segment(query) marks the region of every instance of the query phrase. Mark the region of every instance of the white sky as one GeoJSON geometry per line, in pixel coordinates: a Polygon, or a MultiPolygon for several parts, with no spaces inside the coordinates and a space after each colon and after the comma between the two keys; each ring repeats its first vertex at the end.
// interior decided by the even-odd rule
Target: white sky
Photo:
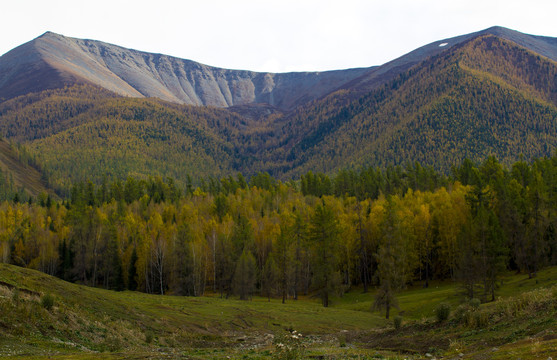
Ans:
{"type": "Polygon", "coordinates": [[[445,38],[477,31],[496,25],[531,34],[557,37],[557,0],[343,0],[200,0],[194,1],[142,0],[2,0],[0,4],[0,55],[48,31],[52,31],[67,36],[99,40],[138,50],[166,54],[224,68],[279,72],[312,70],[316,71],[380,65],[425,44],[445,38]]]}

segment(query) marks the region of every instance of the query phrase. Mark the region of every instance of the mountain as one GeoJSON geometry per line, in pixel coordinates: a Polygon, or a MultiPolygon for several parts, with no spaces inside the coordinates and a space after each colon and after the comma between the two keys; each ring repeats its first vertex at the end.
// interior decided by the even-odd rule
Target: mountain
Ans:
{"type": "Polygon", "coordinates": [[[447,171],[466,157],[478,162],[493,154],[508,165],[523,155],[527,159],[552,155],[557,146],[557,39],[527,35],[500,28],[493,28],[481,32],[428,45],[385,65],[354,82],[351,87],[334,92],[275,121],[270,137],[281,139],[262,152],[267,171],[287,177],[296,176],[309,170],[331,172],[343,167],[382,166],[417,161],[447,171]],[[380,81],[372,73],[395,67],[409,69],[396,74],[391,73],[392,80],[380,81]],[[433,54],[414,65],[416,54],[433,54]],[[447,43],[444,50],[437,50],[440,44],[447,43]]]}
{"type": "Polygon", "coordinates": [[[557,54],[555,39],[528,35],[500,27],[494,27],[484,31],[442,40],[426,45],[384,65],[366,68],[319,72],[268,73],[216,68],[192,61],[159,54],[154,54],[128,49],[99,41],[76,39],[48,32],[0,57],[0,98],[8,99],[19,95],[81,83],[96,85],[123,96],[136,97],[156,97],[164,100],[183,104],[225,107],[250,104],[268,104],[281,110],[286,111],[328,94],[340,88],[353,90],[368,91],[392,79],[425,59],[478,36],[490,34],[512,41],[543,56],[556,60],[557,54]]]}
{"type": "Polygon", "coordinates": [[[366,73],[359,77],[344,85],[343,88],[363,92],[376,88],[400,74],[408,70],[412,67],[433,56],[469,41],[473,39],[487,35],[492,35],[512,42],[518,45],[557,62],[557,38],[529,35],[501,27],[496,26],[478,32],[441,40],[428,44],[383,65],[369,69],[366,73]]]}
{"type": "Polygon", "coordinates": [[[187,60],[130,50],[96,41],[74,39],[48,33],[0,57],[0,114],[0,133],[6,138],[23,143],[45,168],[51,184],[62,190],[71,182],[90,178],[99,183],[104,176],[119,179],[127,175],[173,177],[182,185],[188,177],[226,176],[239,171],[249,175],[262,170],[284,179],[296,177],[310,170],[330,173],[342,168],[397,165],[417,161],[447,172],[466,157],[479,162],[492,154],[508,165],[523,156],[527,159],[552,155],[557,147],[557,39],[530,35],[499,27],[493,28],[428,44],[386,64],[371,68],[309,73],[269,74],[214,68],[187,60]]]}
{"type": "Polygon", "coordinates": [[[168,101],[184,104],[224,107],[257,103],[267,103],[283,110],[289,110],[301,104],[335,90],[345,83],[363,74],[368,69],[354,69],[334,71],[287,73],[277,74],[216,68],[192,61],[159,54],[154,54],[128,49],[98,41],[76,39],[49,32],[9,52],[0,58],[0,98],[10,98],[32,92],[84,83],[99,86],[122,96],[137,97],[155,97],[168,101]]]}

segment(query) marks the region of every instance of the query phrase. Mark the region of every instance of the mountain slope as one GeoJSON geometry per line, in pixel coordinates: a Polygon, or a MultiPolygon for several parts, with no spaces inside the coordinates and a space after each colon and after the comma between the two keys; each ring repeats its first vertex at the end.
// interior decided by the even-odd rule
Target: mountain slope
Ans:
{"type": "Polygon", "coordinates": [[[348,166],[400,164],[409,161],[419,161],[446,171],[466,157],[479,161],[492,154],[507,163],[515,161],[521,153],[528,158],[550,155],[557,146],[557,63],[515,43],[493,35],[480,35],[420,63],[388,83],[360,96],[356,96],[357,91],[342,90],[300,109],[287,117],[277,120],[274,134],[282,139],[280,143],[264,152],[271,172],[291,176],[310,170],[329,171],[348,166]]]}
{"type": "Polygon", "coordinates": [[[21,150],[3,140],[0,140],[0,200],[13,199],[14,194],[20,192],[20,189],[25,189],[30,195],[35,197],[41,193],[49,193],[48,187],[43,175],[40,171],[33,167],[27,162],[22,161],[23,155],[21,150]]]}
{"type": "Polygon", "coordinates": [[[554,38],[525,34],[512,30],[496,26],[477,32],[441,40],[425,45],[383,65],[371,69],[361,76],[344,85],[342,88],[361,94],[376,88],[392,80],[397,76],[433,56],[435,56],[452,48],[456,47],[473,39],[487,35],[492,35],[502,39],[510,41],[518,45],[557,62],[557,38],[554,38]]]}
{"type": "Polygon", "coordinates": [[[221,176],[234,172],[243,155],[238,153],[232,142],[239,142],[237,128],[247,126],[244,119],[225,110],[172,104],[153,99],[138,99],[117,97],[102,89],[83,85],[62,89],[46,91],[16,98],[0,104],[0,131],[10,138],[22,142],[49,171],[50,183],[59,190],[68,189],[71,183],[90,179],[98,183],[105,177],[109,180],[118,178],[122,179],[130,175],[143,178],[150,176],[172,177],[182,186],[189,174],[196,177],[221,176]]]}
{"type": "Polygon", "coordinates": [[[343,84],[363,74],[367,69],[355,69],[321,72],[309,72],[274,74],[216,68],[191,61],[159,54],[154,54],[127,49],[98,41],[75,39],[48,32],[41,36],[11,51],[0,58],[0,98],[10,98],[30,92],[61,87],[78,83],[86,83],[98,86],[123,96],[140,97],[156,97],[168,101],[185,104],[224,107],[254,103],[267,103],[280,109],[287,110],[337,89],[343,84]]]}
{"type": "MultiPolygon", "coordinates": [[[[183,60],[129,50],[94,41],[66,38],[49,33],[6,54],[0,61],[0,91],[7,91],[23,83],[7,81],[7,76],[20,76],[18,64],[48,64],[53,81],[42,85],[53,89],[34,92],[0,102],[0,135],[24,143],[44,164],[58,189],[66,188],[70,182],[90,178],[97,182],[105,175],[111,178],[159,176],[171,176],[183,185],[187,177],[226,176],[240,171],[248,175],[262,170],[287,180],[310,170],[330,173],[344,167],[381,166],[418,161],[446,172],[465,157],[479,161],[492,154],[505,163],[515,162],[521,154],[528,158],[552,155],[557,144],[557,39],[529,35],[497,27],[479,32],[429,44],[380,67],[327,73],[266,74],[218,69],[183,60]],[[256,78],[289,79],[275,84],[268,94],[280,95],[268,104],[263,102],[271,99],[258,96],[233,98],[228,109],[184,105],[160,100],[121,97],[127,86],[138,91],[127,95],[141,97],[138,87],[172,94],[165,76],[175,76],[183,70],[184,79],[193,79],[188,71],[196,68],[212,89],[195,94],[214,94],[215,79],[224,79],[218,93],[247,81],[253,85],[256,78]],[[224,78],[229,75],[237,78],[231,82],[224,78]],[[17,60],[19,52],[29,55],[17,60]],[[296,83],[299,88],[287,94],[296,83]],[[300,86],[305,78],[309,87],[300,86]]],[[[229,106],[226,99],[219,106],[229,106]]]]}
{"type": "Polygon", "coordinates": [[[120,95],[135,97],[156,97],[168,101],[185,104],[225,107],[249,104],[269,104],[283,111],[289,111],[312,100],[320,98],[340,88],[359,93],[366,92],[383,84],[428,58],[476,37],[489,34],[511,41],[546,57],[557,60],[557,41],[552,38],[528,35],[500,27],[494,27],[479,32],[442,40],[426,45],[383,65],[367,68],[320,72],[276,73],[264,73],[216,68],[192,61],[159,54],[153,54],[129,49],[98,41],[72,38],[49,32],[9,52],[0,58],[0,98],[8,99],[19,95],[81,83],[96,85],[120,95]]]}

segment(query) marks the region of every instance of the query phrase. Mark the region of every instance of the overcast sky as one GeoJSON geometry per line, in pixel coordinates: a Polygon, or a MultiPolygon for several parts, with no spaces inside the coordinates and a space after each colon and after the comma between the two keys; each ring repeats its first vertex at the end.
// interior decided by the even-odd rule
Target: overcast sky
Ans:
{"type": "Polygon", "coordinates": [[[0,55],[48,31],[52,31],[67,36],[100,40],[125,47],[149,52],[162,53],[219,67],[273,72],[338,69],[379,65],[433,41],[477,31],[496,25],[531,34],[557,37],[557,0],[441,0],[337,0],[200,0],[196,1],[140,0],[99,0],[91,1],[69,0],[4,0],[0,6],[0,55]]]}

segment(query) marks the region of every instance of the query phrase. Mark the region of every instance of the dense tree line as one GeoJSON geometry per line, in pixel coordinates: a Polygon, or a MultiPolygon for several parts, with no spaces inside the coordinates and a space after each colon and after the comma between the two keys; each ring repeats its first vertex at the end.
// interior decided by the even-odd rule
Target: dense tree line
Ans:
{"type": "MultiPolygon", "coordinates": [[[[221,179],[214,189],[189,186],[181,191],[171,179],[127,180],[95,185],[91,182],[75,184],[68,200],[56,202],[44,194],[29,202],[5,202],[0,205],[0,260],[40,270],[70,281],[117,290],[129,289],[151,293],[199,296],[208,291],[248,299],[255,294],[287,300],[310,294],[318,295],[326,307],[332,297],[358,285],[365,291],[377,286],[376,305],[389,311],[396,303],[396,293],[410,284],[420,282],[426,287],[431,279],[452,279],[462,284],[463,295],[489,301],[496,295],[498,278],[506,270],[524,272],[533,277],[544,266],[557,264],[556,210],[557,198],[557,157],[541,159],[530,163],[521,161],[506,169],[493,157],[478,166],[469,161],[454,169],[451,178],[433,177],[442,180],[437,186],[423,190],[410,174],[426,171],[417,164],[407,168],[404,186],[380,187],[376,194],[358,198],[349,185],[337,196],[334,190],[346,182],[346,172],[339,172],[332,180],[322,176],[324,182],[331,181],[330,192],[316,196],[298,191],[294,183],[284,184],[265,174],[259,174],[248,181],[241,176],[221,179]]],[[[355,174],[355,179],[366,179],[367,169],[355,174]]],[[[316,175],[306,174],[301,181],[310,178],[316,175]]]]}
{"type": "Polygon", "coordinates": [[[360,200],[368,198],[375,199],[381,194],[385,195],[404,194],[409,190],[432,191],[448,184],[448,176],[434,170],[432,166],[423,167],[419,162],[408,164],[404,167],[400,166],[389,166],[384,169],[373,167],[366,167],[359,170],[342,169],[331,177],[323,173],[308,172],[300,177],[300,190],[305,195],[321,196],[325,195],[344,196],[353,196],[360,200]]]}

